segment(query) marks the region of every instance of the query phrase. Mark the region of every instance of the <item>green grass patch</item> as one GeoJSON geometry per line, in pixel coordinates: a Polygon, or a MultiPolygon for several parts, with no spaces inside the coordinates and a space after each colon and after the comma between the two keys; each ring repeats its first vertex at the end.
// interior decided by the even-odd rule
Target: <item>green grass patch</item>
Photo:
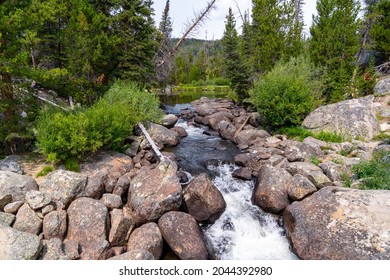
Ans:
{"type": "Polygon", "coordinates": [[[348,174],[347,173],[343,173],[339,176],[341,177],[341,181],[343,182],[344,187],[349,188],[350,188],[352,184],[352,180],[348,174]]]}
{"type": "Polygon", "coordinates": [[[321,162],[318,158],[319,157],[313,156],[311,158],[311,163],[312,163],[317,166],[322,163],[321,162]]]}
{"type": "Polygon", "coordinates": [[[77,160],[70,158],[69,158],[65,160],[64,165],[67,170],[75,172],[80,172],[80,166],[77,160]]]}
{"type": "Polygon", "coordinates": [[[352,171],[357,175],[358,179],[363,179],[363,189],[383,189],[390,190],[390,153],[382,151],[374,153],[372,160],[368,161],[362,161],[352,167],[352,171]]]}
{"type": "Polygon", "coordinates": [[[36,176],[37,177],[41,177],[45,176],[50,173],[54,171],[55,169],[51,166],[45,166],[41,171],[40,170],[36,176]]]}
{"type": "Polygon", "coordinates": [[[373,138],[374,141],[383,141],[390,142],[390,134],[385,132],[381,132],[381,133],[373,138]]]}
{"type": "Polygon", "coordinates": [[[311,137],[327,142],[342,143],[344,139],[341,135],[328,132],[320,131],[322,132],[316,133],[312,132],[300,126],[294,126],[290,127],[285,127],[281,128],[277,131],[278,133],[287,135],[290,138],[295,139],[299,141],[303,141],[306,137],[311,137]]]}
{"type": "Polygon", "coordinates": [[[318,133],[314,133],[314,138],[327,142],[340,143],[344,142],[342,141],[344,140],[342,135],[332,133],[323,131],[322,131],[318,133]]]}

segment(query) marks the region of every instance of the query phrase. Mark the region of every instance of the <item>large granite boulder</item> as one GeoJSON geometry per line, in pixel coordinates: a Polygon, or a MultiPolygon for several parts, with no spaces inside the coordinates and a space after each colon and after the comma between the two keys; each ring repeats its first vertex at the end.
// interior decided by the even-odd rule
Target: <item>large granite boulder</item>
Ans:
{"type": "Polygon", "coordinates": [[[374,104],[374,96],[368,96],[362,98],[343,101],[341,102],[320,107],[315,110],[306,117],[302,124],[304,128],[317,132],[324,131],[340,134],[347,138],[359,138],[368,141],[380,133],[380,129],[378,121],[376,117],[376,110],[374,104]]]}
{"type": "Polygon", "coordinates": [[[389,233],[390,225],[390,192],[385,190],[381,191],[377,190],[371,191],[331,187],[326,187],[300,202],[295,202],[286,208],[283,215],[287,232],[293,249],[300,258],[305,259],[346,259],[350,260],[359,259],[390,259],[390,237],[389,233]]]}
{"type": "Polygon", "coordinates": [[[183,196],[185,207],[188,211],[198,222],[203,222],[214,223],[220,216],[224,211],[226,207],[225,201],[221,193],[213,183],[210,179],[207,174],[203,173],[194,178],[185,188],[183,192],[183,196]]]}
{"type": "Polygon", "coordinates": [[[287,160],[291,162],[298,161],[302,161],[311,159],[313,157],[322,157],[323,153],[320,147],[311,145],[306,143],[292,140],[287,140],[285,143],[285,151],[284,155],[287,159],[287,160]]]}
{"type": "Polygon", "coordinates": [[[288,191],[291,185],[293,178],[286,170],[279,168],[266,165],[260,169],[258,178],[254,189],[253,196],[254,204],[258,206],[265,211],[271,213],[277,214],[282,212],[289,204],[288,195],[288,191]]]}
{"type": "Polygon", "coordinates": [[[110,214],[111,220],[111,226],[109,234],[109,241],[112,247],[113,246],[124,246],[130,234],[129,233],[133,230],[135,225],[134,224],[130,216],[126,215],[125,211],[121,209],[113,209],[110,214]]]}
{"type": "Polygon", "coordinates": [[[30,260],[37,259],[41,250],[42,246],[41,241],[39,237],[33,234],[19,231],[12,228],[4,225],[0,223],[0,260],[30,260]]]}
{"type": "Polygon", "coordinates": [[[202,233],[195,219],[189,214],[182,212],[173,211],[165,214],[159,219],[158,224],[164,238],[174,253],[182,260],[204,260],[209,258],[208,252],[206,246],[202,233]]]}
{"type": "Polygon", "coordinates": [[[16,173],[8,171],[0,171],[0,198],[7,195],[12,195],[12,201],[25,200],[25,194],[30,190],[38,190],[38,186],[36,182],[32,177],[28,176],[20,175],[16,173]]]}
{"type": "Polygon", "coordinates": [[[164,116],[162,120],[162,125],[168,128],[170,128],[174,127],[178,120],[178,117],[172,114],[168,114],[164,116]]]}
{"type": "Polygon", "coordinates": [[[24,170],[23,169],[18,162],[17,159],[20,156],[7,156],[5,159],[1,160],[0,161],[0,170],[3,171],[8,171],[16,173],[22,175],[24,174],[24,170]]]}
{"type": "Polygon", "coordinates": [[[99,259],[109,245],[107,240],[109,215],[107,208],[102,202],[89,198],[79,198],[71,203],[67,212],[68,214],[68,225],[67,240],[75,240],[82,248],[81,259],[99,259]]]}
{"type": "Polygon", "coordinates": [[[134,221],[138,224],[142,224],[146,222],[155,221],[166,212],[179,209],[182,201],[182,189],[178,178],[176,174],[177,168],[174,163],[169,164],[161,163],[154,169],[141,169],[135,177],[131,181],[128,196],[127,205],[132,210],[134,221]]]}
{"type": "Polygon", "coordinates": [[[127,251],[138,250],[144,250],[150,252],[154,257],[157,261],[161,257],[163,248],[163,240],[162,235],[158,226],[156,223],[147,223],[136,229],[132,232],[129,238],[127,246],[127,251]]]}
{"type": "Polygon", "coordinates": [[[56,170],[46,176],[40,185],[39,190],[44,193],[51,197],[56,204],[58,210],[61,209],[66,209],[73,199],[83,191],[84,191],[87,184],[88,178],[86,175],[70,171],[62,170],[56,170]]]}

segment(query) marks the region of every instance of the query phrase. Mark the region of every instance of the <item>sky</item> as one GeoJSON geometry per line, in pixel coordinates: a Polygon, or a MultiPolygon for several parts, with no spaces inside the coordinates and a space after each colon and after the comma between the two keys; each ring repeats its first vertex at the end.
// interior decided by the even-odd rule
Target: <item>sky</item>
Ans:
{"type": "MultiPolygon", "coordinates": [[[[222,37],[225,25],[225,21],[229,6],[233,8],[237,21],[236,27],[240,27],[242,23],[239,19],[239,14],[236,3],[238,3],[240,9],[243,14],[245,10],[250,10],[252,4],[252,0],[217,0],[216,9],[210,14],[209,19],[205,21],[204,26],[201,27],[197,33],[192,36],[193,38],[206,39],[206,32],[207,34],[207,39],[219,39],[222,37]]],[[[194,18],[194,11],[197,12],[205,8],[208,0],[170,0],[170,13],[173,23],[173,37],[180,37],[183,33],[185,24],[194,18]]],[[[312,16],[316,11],[315,4],[317,0],[306,0],[304,8],[305,31],[307,34],[312,21],[312,16]]],[[[154,0],[155,17],[155,21],[158,26],[167,0],[154,0]]]]}

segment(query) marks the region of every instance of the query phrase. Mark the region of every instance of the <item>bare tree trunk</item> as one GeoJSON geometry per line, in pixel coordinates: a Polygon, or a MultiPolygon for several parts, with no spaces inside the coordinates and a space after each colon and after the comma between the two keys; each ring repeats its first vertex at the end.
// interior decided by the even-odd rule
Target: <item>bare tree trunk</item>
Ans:
{"type": "Polygon", "coordinates": [[[167,54],[156,66],[156,68],[160,68],[161,67],[166,63],[168,62],[184,41],[188,35],[192,33],[207,17],[211,11],[215,8],[215,4],[217,0],[211,0],[207,5],[205,9],[198,14],[196,14],[194,19],[190,22],[189,26],[186,31],[182,36],[177,43],[167,54]]]}

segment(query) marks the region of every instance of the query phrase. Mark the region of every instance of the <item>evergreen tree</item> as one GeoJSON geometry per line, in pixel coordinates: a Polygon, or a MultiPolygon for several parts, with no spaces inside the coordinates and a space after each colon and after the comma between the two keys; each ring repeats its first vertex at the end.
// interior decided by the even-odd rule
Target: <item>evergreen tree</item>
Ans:
{"type": "Polygon", "coordinates": [[[386,0],[381,0],[376,2],[373,6],[374,24],[371,30],[370,34],[373,39],[374,49],[381,52],[385,55],[387,61],[390,61],[390,1],[386,0]]]}
{"type": "Polygon", "coordinates": [[[291,0],[284,3],[285,17],[286,35],[284,55],[288,58],[293,57],[297,57],[301,54],[304,47],[303,32],[304,21],[303,16],[303,10],[304,0],[291,0]]]}
{"type": "Polygon", "coordinates": [[[328,76],[325,96],[328,101],[336,102],[344,99],[347,92],[347,87],[350,86],[350,81],[352,77],[353,67],[351,66],[357,52],[359,39],[357,30],[358,28],[358,22],[357,18],[360,7],[358,1],[354,0],[317,0],[317,9],[318,15],[313,18],[313,24],[310,30],[311,36],[309,49],[312,61],[319,67],[325,67],[328,76]]]}
{"type": "Polygon", "coordinates": [[[247,69],[242,61],[239,50],[239,40],[237,32],[235,26],[236,22],[231,8],[229,8],[228,14],[226,18],[225,28],[222,40],[223,51],[226,70],[227,78],[230,79],[232,88],[237,92],[238,98],[239,103],[242,103],[248,96],[248,90],[250,86],[249,78],[249,74],[247,69]]]}

